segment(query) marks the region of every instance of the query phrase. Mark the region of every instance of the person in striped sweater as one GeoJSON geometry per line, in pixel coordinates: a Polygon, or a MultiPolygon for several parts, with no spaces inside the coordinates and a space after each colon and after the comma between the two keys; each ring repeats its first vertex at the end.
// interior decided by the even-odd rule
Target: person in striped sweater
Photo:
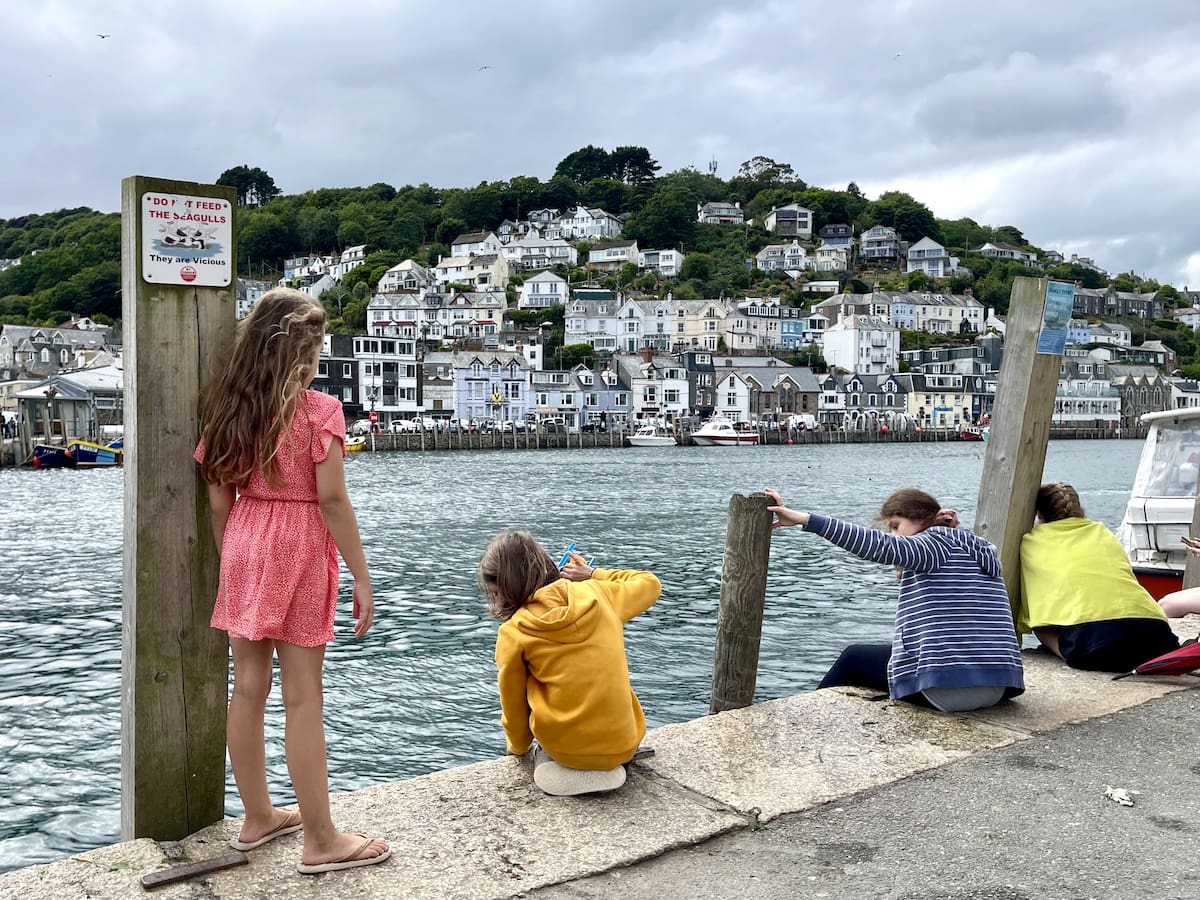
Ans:
{"type": "Polygon", "coordinates": [[[927,493],[909,487],[895,492],[884,501],[879,515],[887,533],[825,516],[789,509],[776,489],[766,488],[774,529],[798,525],[864,559],[897,566],[900,572],[895,635],[891,645],[854,645],[846,649],[819,686],[848,685],[888,690],[890,697],[954,712],[985,708],[1024,692],[1023,667],[996,546],[967,530],[952,527],[957,518],[927,493]]]}

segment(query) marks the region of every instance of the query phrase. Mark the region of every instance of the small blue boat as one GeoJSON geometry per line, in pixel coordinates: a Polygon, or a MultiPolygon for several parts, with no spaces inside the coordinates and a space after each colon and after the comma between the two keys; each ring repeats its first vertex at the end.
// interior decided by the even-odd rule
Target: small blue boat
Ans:
{"type": "Polygon", "coordinates": [[[74,465],[78,467],[96,467],[119,466],[123,461],[123,446],[121,438],[104,445],[80,439],[69,441],[66,452],[74,459],[74,465]]]}
{"type": "Polygon", "coordinates": [[[49,445],[39,444],[34,446],[31,461],[32,468],[74,468],[75,460],[67,448],[49,445]]]}

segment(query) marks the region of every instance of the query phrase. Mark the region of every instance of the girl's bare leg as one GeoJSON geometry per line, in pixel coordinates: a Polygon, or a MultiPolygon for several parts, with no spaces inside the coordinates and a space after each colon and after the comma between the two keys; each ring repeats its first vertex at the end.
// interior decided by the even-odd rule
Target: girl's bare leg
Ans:
{"type": "MultiPolygon", "coordinates": [[[[290,775],[304,823],[304,844],[302,863],[312,865],[343,859],[354,853],[362,844],[362,839],[355,835],[338,831],[332,823],[329,805],[327,757],[323,726],[323,692],[322,671],[325,646],[304,647],[278,642],[275,650],[279,655],[285,712],[285,751],[290,775]]],[[[387,843],[376,839],[358,856],[370,858],[387,851],[387,843]]]]}
{"type": "Polygon", "coordinates": [[[234,665],[234,686],[227,713],[227,744],[235,781],[245,810],[245,820],[238,839],[245,841],[257,840],[282,825],[290,814],[274,808],[270,798],[265,767],[264,722],[265,705],[272,683],[272,662],[274,642],[270,640],[251,641],[243,638],[230,637],[234,665]]]}
{"type": "Polygon", "coordinates": [[[1048,626],[1033,629],[1035,635],[1044,646],[1052,653],[1062,659],[1062,654],[1059,647],[1058,629],[1056,627],[1048,626]]]}

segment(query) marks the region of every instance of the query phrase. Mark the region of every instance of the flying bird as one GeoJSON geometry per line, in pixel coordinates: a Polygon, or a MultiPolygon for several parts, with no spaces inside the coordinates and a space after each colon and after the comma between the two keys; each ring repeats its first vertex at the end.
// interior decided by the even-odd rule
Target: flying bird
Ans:
{"type": "Polygon", "coordinates": [[[476,70],[479,71],[483,71],[483,70],[492,68],[492,66],[490,65],[482,65],[476,70]]]}
{"type": "Polygon", "coordinates": [[[97,36],[101,39],[105,39],[111,36],[110,34],[104,34],[98,33],[97,36]]]}

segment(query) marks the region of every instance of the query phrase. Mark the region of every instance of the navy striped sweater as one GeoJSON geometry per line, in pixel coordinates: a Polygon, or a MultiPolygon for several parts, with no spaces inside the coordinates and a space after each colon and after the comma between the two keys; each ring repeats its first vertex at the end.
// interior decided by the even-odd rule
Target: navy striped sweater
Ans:
{"type": "Polygon", "coordinates": [[[1006,688],[1006,697],[1023,692],[1023,670],[1009,601],[1001,575],[1001,565],[995,545],[964,529],[935,526],[911,537],[897,536],[811,513],[806,529],[862,558],[902,568],[892,652],[888,670],[890,696],[895,700],[929,688],[997,686],[1006,688]]]}

